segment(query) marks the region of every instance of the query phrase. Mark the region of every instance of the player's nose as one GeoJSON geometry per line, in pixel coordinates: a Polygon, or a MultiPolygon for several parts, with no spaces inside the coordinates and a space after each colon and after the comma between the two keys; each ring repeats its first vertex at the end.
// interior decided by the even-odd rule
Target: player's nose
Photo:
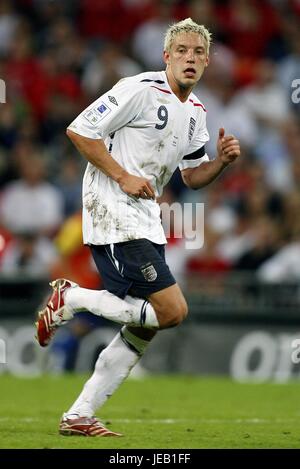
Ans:
{"type": "Polygon", "coordinates": [[[191,52],[188,54],[187,61],[189,63],[194,63],[195,61],[195,57],[193,52],[191,52]]]}

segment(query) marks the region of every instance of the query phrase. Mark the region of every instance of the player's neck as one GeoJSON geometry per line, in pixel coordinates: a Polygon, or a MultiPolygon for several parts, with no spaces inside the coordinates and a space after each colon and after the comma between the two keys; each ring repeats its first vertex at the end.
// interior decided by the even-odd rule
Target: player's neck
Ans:
{"type": "Polygon", "coordinates": [[[192,91],[193,87],[186,88],[181,86],[180,85],[176,80],[169,68],[166,69],[166,74],[168,81],[168,83],[171,89],[181,102],[186,102],[189,96],[192,91]]]}

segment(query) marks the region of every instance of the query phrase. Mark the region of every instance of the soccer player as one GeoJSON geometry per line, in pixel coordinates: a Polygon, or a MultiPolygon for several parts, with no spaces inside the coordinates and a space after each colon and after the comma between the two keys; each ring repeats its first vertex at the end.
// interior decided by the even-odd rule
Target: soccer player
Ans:
{"type": "Polygon", "coordinates": [[[66,279],[52,281],[53,292],[44,310],[40,312],[37,324],[37,338],[41,346],[46,346],[59,326],[72,318],[76,311],[84,309],[124,325],[112,341],[100,354],[93,373],[75,402],[62,418],[59,432],[64,435],[109,436],[120,435],[109,430],[93,415],[120,385],[140,358],[157,331],[179,325],[187,315],[188,308],[184,297],[165,261],[164,248],[166,241],[160,219],[160,208],[156,201],[178,165],[184,182],[190,188],[199,189],[213,181],[227,165],[240,156],[239,141],[232,135],[226,136],[223,127],[219,132],[216,158],[210,161],[205,151],[205,144],[209,138],[206,126],[206,109],[192,92],[208,64],[211,36],[207,29],[188,18],[169,27],[166,33],[164,48],[165,71],[144,73],[122,80],[88,107],[68,127],[67,134],[78,150],[89,161],[83,180],[83,229],[84,243],[89,245],[106,290],[97,291],[85,289],[66,279]]]}

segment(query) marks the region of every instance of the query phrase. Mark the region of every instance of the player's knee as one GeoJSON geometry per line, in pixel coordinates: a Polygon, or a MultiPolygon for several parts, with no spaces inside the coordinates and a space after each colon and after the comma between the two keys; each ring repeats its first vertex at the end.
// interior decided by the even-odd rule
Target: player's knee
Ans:
{"type": "Polygon", "coordinates": [[[179,326],[186,317],[188,313],[188,309],[187,305],[185,301],[181,301],[181,302],[170,305],[166,305],[165,307],[161,308],[158,317],[159,324],[161,329],[169,328],[179,326]]]}

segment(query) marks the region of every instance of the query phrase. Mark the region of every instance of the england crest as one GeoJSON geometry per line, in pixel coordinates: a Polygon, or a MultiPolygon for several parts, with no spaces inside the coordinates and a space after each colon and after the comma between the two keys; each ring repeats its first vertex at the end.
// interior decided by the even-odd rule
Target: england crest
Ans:
{"type": "Polygon", "coordinates": [[[141,267],[141,271],[146,281],[151,282],[153,282],[157,277],[157,272],[152,264],[146,264],[146,265],[141,267]]]}

